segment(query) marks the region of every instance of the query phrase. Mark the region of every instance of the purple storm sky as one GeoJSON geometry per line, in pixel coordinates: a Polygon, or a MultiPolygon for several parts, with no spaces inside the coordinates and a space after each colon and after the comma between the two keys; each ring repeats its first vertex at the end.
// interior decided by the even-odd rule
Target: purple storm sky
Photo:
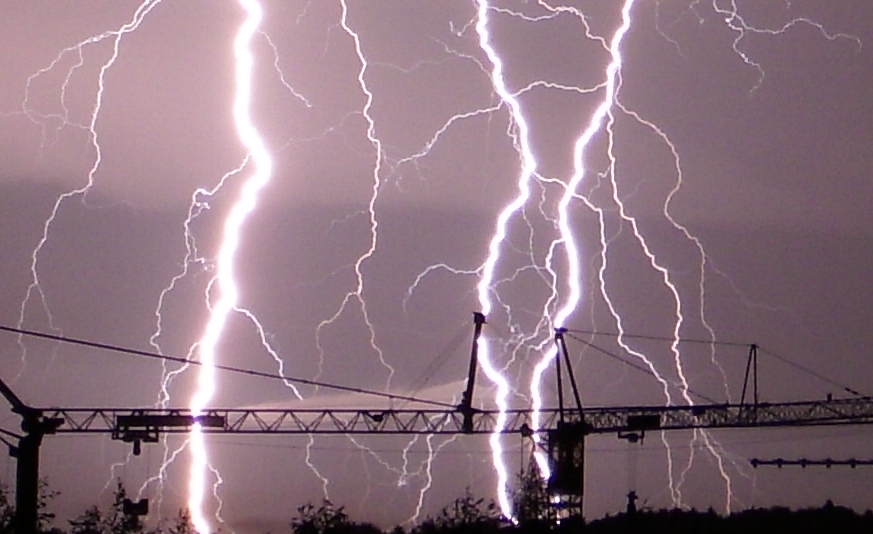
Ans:
{"type": "MultiPolygon", "coordinates": [[[[677,304],[617,209],[610,180],[653,254],[670,273],[686,316],[682,338],[709,339],[700,308],[718,340],[757,344],[832,380],[823,381],[764,354],[759,359],[761,399],[779,401],[848,396],[840,384],[869,395],[873,389],[873,208],[873,3],[866,0],[735,1],[742,19],[727,20],[731,1],[637,0],[622,50],[624,59],[611,139],[601,130],[584,156],[588,171],[570,211],[582,253],[583,299],[568,328],[614,333],[618,327],[597,279],[603,265],[601,234],[608,240],[603,286],[629,334],[671,336],[677,304]],[[702,300],[699,249],[670,219],[687,228],[707,252],[702,300]],[[767,31],[737,32],[740,23],[767,31]]],[[[255,314],[289,375],[456,402],[465,380],[478,276],[498,212],[515,195],[520,163],[509,113],[492,89],[487,58],[478,45],[473,1],[347,1],[347,26],[359,36],[365,69],[342,22],[342,1],[264,1],[264,22],[252,45],[255,60],[253,118],[274,159],[274,174],[245,230],[236,264],[243,307],[255,314]],[[370,205],[379,158],[375,251],[359,265],[372,338],[358,299],[344,300],[358,285],[354,264],[372,245],[370,205]],[[378,158],[367,132],[365,89],[373,94],[369,113],[384,151],[378,158]]],[[[98,158],[88,126],[97,101],[101,68],[113,54],[112,39],[70,47],[130,21],[138,1],[41,2],[2,0],[0,12],[0,323],[107,343],[183,356],[202,333],[209,312],[205,300],[225,217],[249,168],[200,203],[186,242],[185,222],[195,189],[211,189],[246,158],[233,122],[233,40],[244,14],[235,2],[163,0],[119,43],[117,59],[105,73],[95,131],[101,154],[89,192],[62,201],[35,263],[44,300],[30,287],[32,256],[59,195],[85,186],[98,158]],[[201,258],[165,293],[185,266],[186,244],[201,258]]],[[[551,16],[540,1],[501,1],[489,12],[494,47],[504,59],[508,88],[519,93],[541,175],[524,213],[511,221],[495,293],[500,299],[486,332],[517,391],[510,405],[527,408],[527,382],[540,353],[530,347],[550,335],[542,317],[551,290],[542,266],[555,237],[554,209],[573,168],[572,145],[601,99],[609,55],[572,13],[551,16]]],[[[492,497],[495,481],[487,438],[467,436],[410,441],[385,436],[314,438],[307,461],[307,437],[219,435],[207,440],[220,473],[225,528],[246,532],[281,531],[299,505],[328,495],[354,517],[388,526],[432,513],[470,489],[492,497]],[[441,448],[428,474],[427,447],[441,448]]],[[[751,470],[749,457],[870,457],[871,428],[715,431],[733,482],[731,507],[816,505],[828,498],[860,509],[869,506],[869,470],[751,470]]],[[[154,406],[165,370],[157,361],[28,339],[1,334],[0,374],[26,402],[40,406],[125,408],[154,406]]],[[[156,444],[128,461],[129,445],[98,436],[58,435],[45,439],[42,472],[60,494],[54,508],[66,518],[107,497],[117,477],[135,492],[160,470],[164,451],[156,444]]],[[[612,435],[588,439],[586,516],[618,511],[631,485],[648,507],[672,506],[665,445],[656,435],[634,450],[612,435]]],[[[570,348],[585,405],[604,406],[665,403],[656,380],[571,340],[570,348]]],[[[280,381],[220,373],[214,407],[387,407],[385,400],[301,388],[302,402],[280,381]]],[[[692,389],[720,401],[739,399],[747,348],[717,345],[714,365],[707,344],[681,344],[681,358],[692,389]]],[[[727,497],[713,457],[682,432],[668,435],[676,481],[691,460],[681,491],[684,504],[724,511],[727,497]]],[[[234,314],[218,348],[220,364],[278,373],[249,318],[234,314]]],[[[144,485],[141,495],[161,504],[154,515],[173,516],[186,497],[187,455],[168,467],[164,482],[144,485]]],[[[609,40],[620,21],[620,2],[568,2],[586,14],[590,33],[609,40]]],[[[673,384],[678,378],[669,341],[630,341],[673,384]]],[[[195,379],[189,370],[170,384],[171,406],[187,406],[195,379]]],[[[526,459],[519,437],[505,437],[505,459],[513,472],[526,459]]],[[[475,402],[493,408],[492,386],[480,373],[475,402]]],[[[595,343],[638,364],[609,337],[598,336],[595,343]]],[[[3,455],[2,481],[14,481],[15,461],[3,455]]],[[[3,408],[0,427],[17,431],[17,417],[3,408]]],[[[550,406],[556,405],[553,372],[543,382],[550,406]]],[[[554,263],[564,293],[566,263],[554,263]]]]}

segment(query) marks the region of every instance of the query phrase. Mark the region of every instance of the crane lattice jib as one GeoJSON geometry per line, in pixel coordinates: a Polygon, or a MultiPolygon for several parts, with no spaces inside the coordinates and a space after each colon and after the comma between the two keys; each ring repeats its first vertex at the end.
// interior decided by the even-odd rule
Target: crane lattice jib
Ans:
{"type": "MultiPolygon", "coordinates": [[[[57,429],[57,433],[110,433],[121,440],[126,434],[144,431],[163,433],[187,433],[193,424],[200,423],[205,433],[277,434],[488,434],[496,431],[499,412],[491,410],[474,410],[471,428],[465,428],[462,410],[367,409],[209,409],[196,417],[187,409],[130,409],[42,408],[45,416],[63,419],[64,423],[57,429]]],[[[564,410],[566,421],[581,422],[586,434],[596,434],[664,430],[808,426],[873,424],[873,397],[851,399],[751,404],[704,404],[692,406],[641,406],[586,408],[582,410],[564,410]]],[[[532,410],[508,410],[502,432],[507,434],[531,432],[532,410]]],[[[541,410],[541,431],[556,428],[560,415],[557,408],[541,410]]]]}

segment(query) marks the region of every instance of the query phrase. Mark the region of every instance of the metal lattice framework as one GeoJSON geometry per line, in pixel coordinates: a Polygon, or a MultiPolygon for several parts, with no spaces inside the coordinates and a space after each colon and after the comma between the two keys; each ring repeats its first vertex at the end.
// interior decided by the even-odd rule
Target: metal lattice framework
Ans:
{"type": "MultiPolygon", "coordinates": [[[[196,417],[187,409],[42,408],[44,416],[63,420],[56,433],[109,433],[119,440],[138,432],[161,433],[186,433],[195,422],[200,422],[205,433],[275,434],[489,434],[497,430],[498,412],[491,410],[473,410],[471,428],[464,428],[464,414],[459,410],[374,409],[211,409],[196,417]]],[[[616,433],[661,430],[818,426],[823,425],[852,425],[873,423],[873,398],[864,397],[855,399],[748,404],[712,404],[688,406],[654,406],[586,408],[582,410],[563,410],[567,421],[583,422],[587,434],[616,433]]],[[[508,434],[554,429],[561,416],[558,408],[541,410],[541,428],[532,428],[532,410],[509,410],[501,433],[508,434]]]]}

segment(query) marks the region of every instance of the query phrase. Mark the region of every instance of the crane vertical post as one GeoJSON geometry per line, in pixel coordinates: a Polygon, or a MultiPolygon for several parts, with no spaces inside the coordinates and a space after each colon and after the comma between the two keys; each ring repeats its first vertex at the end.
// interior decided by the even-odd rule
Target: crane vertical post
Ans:
{"type": "Polygon", "coordinates": [[[563,334],[567,332],[566,328],[557,328],[556,331],[555,338],[561,353],[557,358],[563,357],[566,364],[568,374],[577,409],[581,414],[582,406],[581,397],[577,385],[569,357],[569,353],[566,345],[566,341],[563,334]]]}
{"type": "Polygon", "coordinates": [[[0,394],[12,405],[12,411],[22,416],[21,428],[24,433],[19,439],[17,447],[10,447],[10,455],[16,458],[16,485],[14,531],[19,534],[37,534],[39,517],[39,455],[43,437],[47,434],[53,434],[64,422],[63,418],[44,417],[43,411],[25,404],[0,378],[0,394]]]}
{"type": "Polygon", "coordinates": [[[473,413],[472,400],[478,363],[478,344],[481,334],[483,325],[486,323],[485,315],[480,312],[473,312],[474,324],[474,331],[472,343],[471,356],[466,387],[462,399],[460,407],[463,418],[462,431],[465,433],[473,433],[473,413]]]}
{"type": "Polygon", "coordinates": [[[42,411],[38,409],[28,408],[23,417],[21,427],[25,434],[19,439],[18,446],[9,451],[17,459],[16,474],[16,499],[15,532],[23,534],[37,534],[39,517],[39,456],[43,437],[48,434],[54,434],[64,422],[63,418],[44,417],[42,411]]]}
{"type": "Polygon", "coordinates": [[[753,366],[754,388],[754,405],[757,410],[759,402],[758,385],[757,348],[757,344],[752,344],[750,349],[752,354],[753,360],[753,366]]]}
{"type": "Polygon", "coordinates": [[[19,440],[18,446],[11,450],[17,461],[16,470],[16,496],[15,500],[16,508],[14,523],[16,532],[23,534],[34,534],[38,533],[39,485],[39,453],[43,435],[37,431],[22,436],[19,440]]]}
{"type": "Polygon", "coordinates": [[[744,375],[744,380],[740,403],[741,405],[745,405],[747,389],[749,384],[750,374],[752,379],[752,408],[751,413],[752,417],[756,416],[759,402],[758,385],[757,360],[757,345],[751,343],[744,375]]]}
{"type": "Polygon", "coordinates": [[[562,334],[556,330],[555,339],[557,352],[555,365],[559,416],[559,420],[562,424],[565,420],[565,413],[563,389],[563,383],[561,367],[561,355],[560,353],[562,349],[559,339],[562,339],[562,334]]]}

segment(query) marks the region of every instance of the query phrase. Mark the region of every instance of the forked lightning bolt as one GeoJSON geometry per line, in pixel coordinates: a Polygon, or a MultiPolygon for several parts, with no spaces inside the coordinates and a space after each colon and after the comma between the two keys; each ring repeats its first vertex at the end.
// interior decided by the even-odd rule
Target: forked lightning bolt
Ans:
{"type": "MultiPolygon", "coordinates": [[[[663,130],[622,104],[619,98],[622,60],[621,49],[622,39],[631,28],[631,16],[635,1],[627,0],[621,8],[621,24],[609,40],[592,32],[585,14],[579,9],[540,1],[536,4],[547,11],[548,15],[530,16],[478,0],[475,27],[481,47],[491,65],[490,76],[495,93],[510,112],[513,128],[510,134],[521,159],[516,197],[499,212],[484,264],[474,270],[457,269],[445,264],[433,265],[421,273],[408,290],[404,306],[422,278],[438,268],[455,273],[480,276],[477,291],[480,310],[487,315],[497,301],[508,315],[510,310],[500,297],[499,284],[513,279],[514,274],[498,281],[497,272],[503,248],[507,245],[508,225],[514,217],[524,218],[534,183],[559,184],[563,189],[556,215],[542,214],[547,220],[554,221],[559,236],[549,248],[542,269],[553,282],[552,291],[543,308],[552,328],[562,328],[579,306],[582,294],[580,260],[582,256],[570,222],[569,207],[575,199],[597,214],[600,228],[600,266],[597,270],[600,293],[619,331],[618,344],[629,354],[641,360],[660,384],[667,404],[675,404],[674,389],[684,404],[694,404],[679,345],[686,318],[683,309],[685,300],[671,273],[649,244],[635,217],[626,211],[617,179],[613,124],[618,111],[649,128],[669,149],[674,157],[676,182],[663,203],[663,217],[697,249],[699,258],[697,295],[698,319],[714,344],[716,335],[706,318],[706,275],[708,258],[700,240],[673,217],[670,207],[684,180],[677,149],[663,130]],[[612,58],[604,71],[605,81],[594,89],[603,90],[604,96],[593,112],[588,125],[576,140],[573,153],[574,173],[564,181],[538,175],[536,158],[530,147],[530,135],[519,95],[536,87],[589,92],[593,89],[572,88],[544,81],[533,82],[523,90],[512,92],[505,83],[503,60],[491,42],[489,31],[489,12],[518,17],[533,23],[564,15],[576,16],[583,25],[585,38],[598,41],[612,58]],[[586,164],[586,151],[597,134],[607,136],[609,168],[605,173],[612,191],[612,201],[622,220],[631,226],[638,245],[660,277],[674,304],[673,341],[670,348],[678,384],[668,380],[649,357],[626,342],[621,313],[613,301],[607,282],[611,238],[608,234],[604,208],[595,205],[579,190],[584,178],[591,173],[586,164]],[[567,271],[559,275],[557,269],[559,250],[563,250],[562,259],[567,271]]],[[[674,506],[683,506],[682,486],[694,460],[694,452],[698,442],[712,455],[725,485],[725,511],[729,511],[735,499],[727,466],[730,461],[721,447],[707,431],[695,431],[687,462],[676,477],[673,453],[664,433],[661,438],[667,452],[669,487],[674,506]]],[[[851,36],[827,33],[822,26],[806,18],[797,18],[774,30],[756,28],[746,23],[734,2],[722,9],[716,0],[711,7],[737,35],[732,46],[743,62],[759,70],[759,81],[749,89],[755,91],[763,81],[764,72],[761,66],[739,47],[746,33],[779,34],[798,24],[811,24],[830,40],[842,37],[858,40],[851,36]]],[[[483,370],[496,387],[495,403],[502,413],[506,408],[511,385],[491,357],[488,336],[479,339],[483,370]]],[[[497,496],[504,514],[511,518],[512,512],[507,495],[507,469],[503,461],[498,433],[504,421],[500,418],[491,441],[497,478],[497,496]]],[[[543,405],[541,384],[544,373],[556,356],[556,349],[550,349],[535,367],[530,384],[531,399],[534,410],[534,428],[539,428],[539,410],[543,405]]],[[[423,149],[400,163],[423,157],[453,123],[481,113],[493,113],[497,106],[453,116],[423,149]]],[[[548,340],[536,339],[542,333],[538,330],[506,345],[530,343],[537,350],[544,349],[548,340]]],[[[710,350],[710,361],[725,380],[725,395],[729,396],[725,371],[716,359],[713,344],[710,350]]],[[[536,458],[543,474],[548,476],[549,466],[544,454],[538,451],[536,458]]],[[[688,8],[696,12],[697,1],[688,8]]],[[[543,208],[542,200],[537,198],[541,212],[543,208]]]]}

